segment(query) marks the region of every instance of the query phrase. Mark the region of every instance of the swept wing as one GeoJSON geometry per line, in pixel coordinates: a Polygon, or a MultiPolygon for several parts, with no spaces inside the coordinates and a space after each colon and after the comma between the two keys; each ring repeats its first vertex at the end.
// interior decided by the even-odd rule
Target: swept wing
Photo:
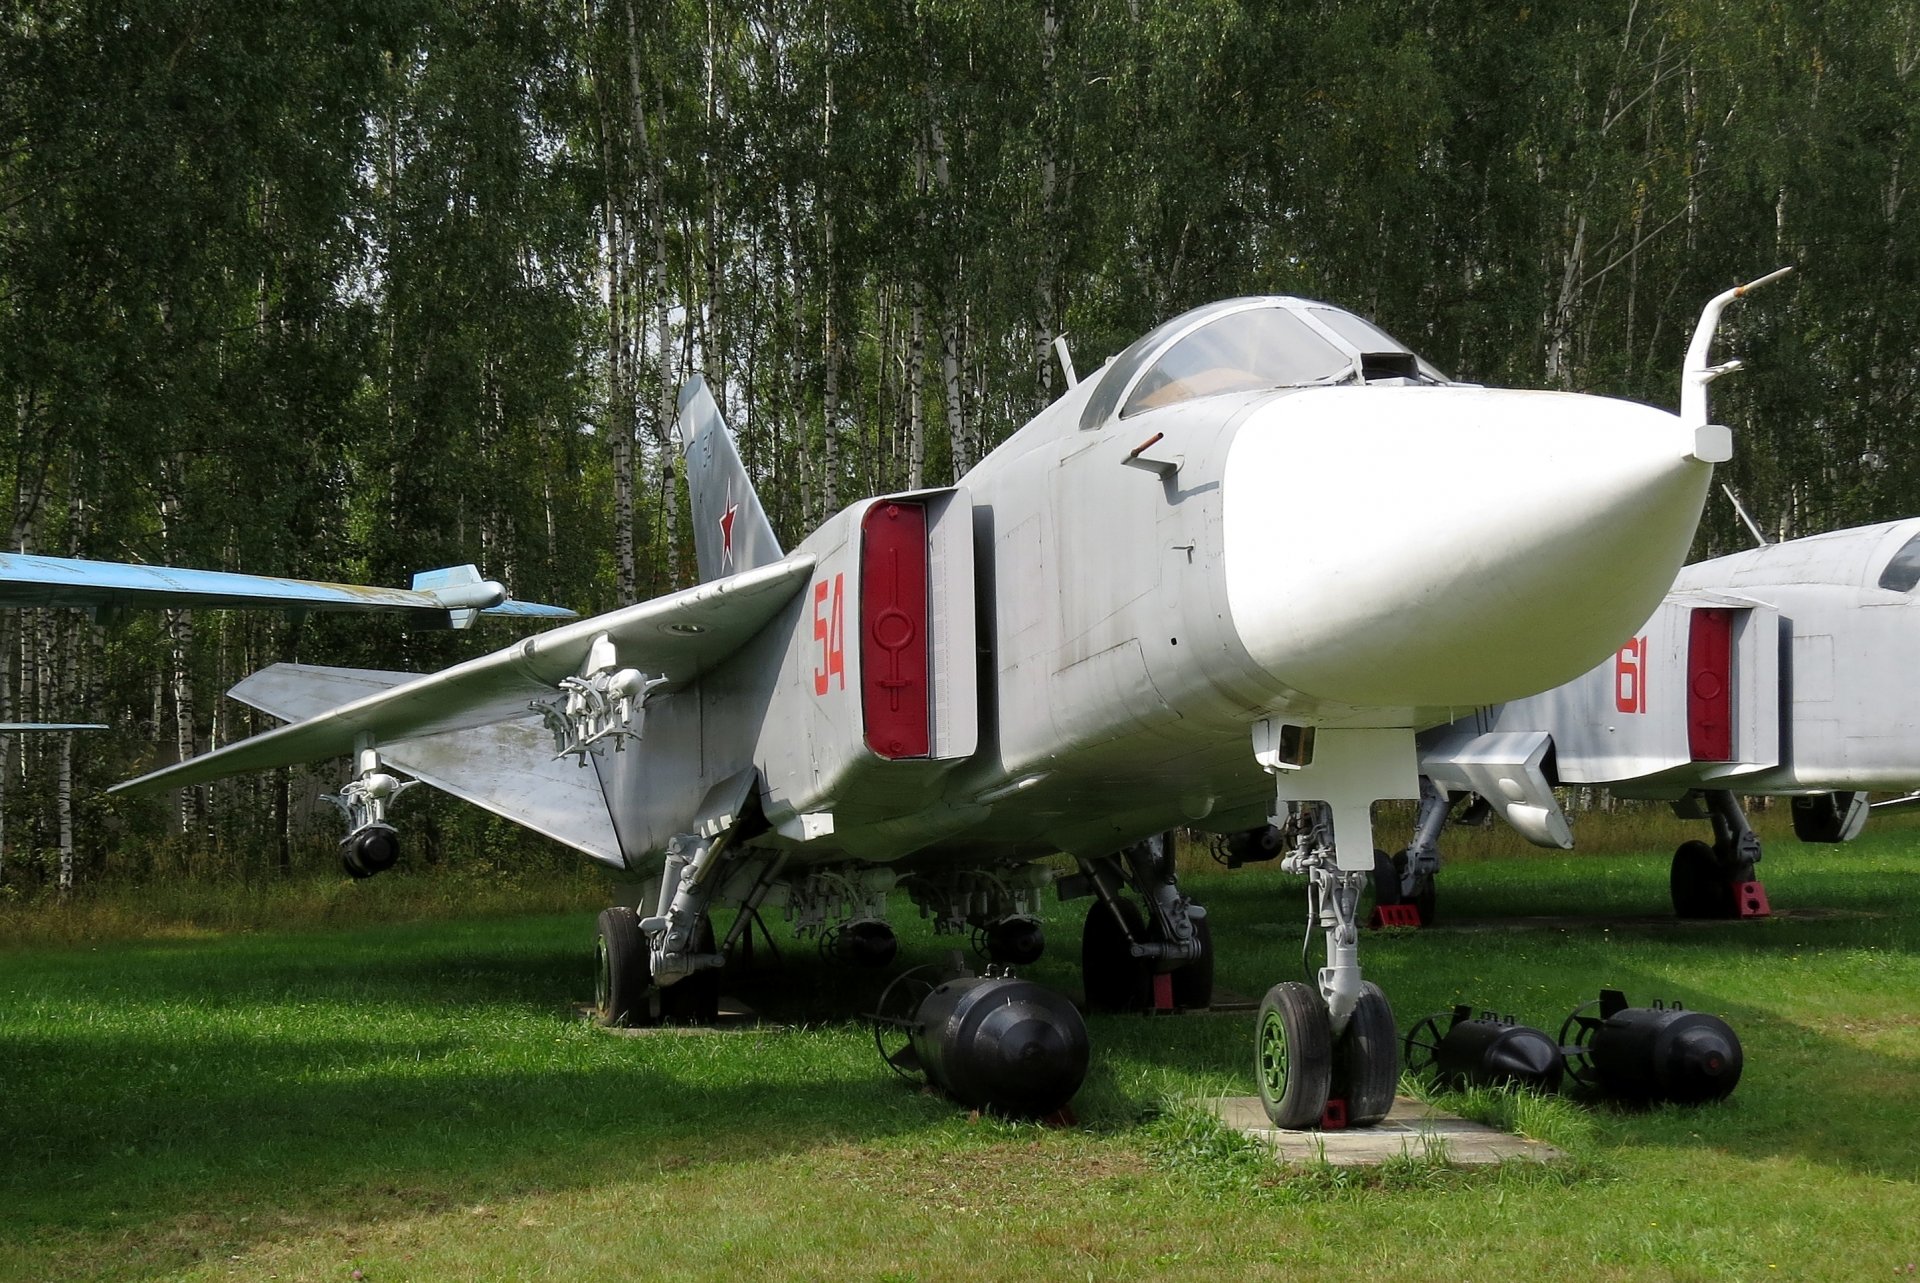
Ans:
{"type": "MultiPolygon", "coordinates": [[[[597,775],[572,758],[554,758],[550,734],[537,720],[529,717],[478,727],[380,744],[384,763],[430,785],[572,847],[614,868],[622,866],[619,844],[597,775]]],[[[243,680],[229,692],[232,698],[287,722],[300,720],[420,678],[414,673],[284,663],[273,665],[243,680]]]]}

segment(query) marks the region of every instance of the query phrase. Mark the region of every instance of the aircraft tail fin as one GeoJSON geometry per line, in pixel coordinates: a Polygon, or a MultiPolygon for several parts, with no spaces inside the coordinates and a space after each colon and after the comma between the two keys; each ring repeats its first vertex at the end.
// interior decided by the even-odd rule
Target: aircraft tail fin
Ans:
{"type": "Polygon", "coordinates": [[[784,556],[764,509],[740,459],[733,438],[705,381],[696,374],[682,386],[676,431],[684,455],[699,578],[704,582],[772,564],[784,556]]]}

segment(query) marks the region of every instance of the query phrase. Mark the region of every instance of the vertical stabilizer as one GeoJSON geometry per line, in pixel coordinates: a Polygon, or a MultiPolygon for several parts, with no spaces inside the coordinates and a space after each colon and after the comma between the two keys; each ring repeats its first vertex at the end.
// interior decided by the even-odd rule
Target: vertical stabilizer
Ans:
{"type": "Polygon", "coordinates": [[[682,386],[676,431],[684,455],[699,578],[706,582],[770,564],[784,555],[760,501],[741,462],[732,437],[703,378],[696,374],[682,386]]]}

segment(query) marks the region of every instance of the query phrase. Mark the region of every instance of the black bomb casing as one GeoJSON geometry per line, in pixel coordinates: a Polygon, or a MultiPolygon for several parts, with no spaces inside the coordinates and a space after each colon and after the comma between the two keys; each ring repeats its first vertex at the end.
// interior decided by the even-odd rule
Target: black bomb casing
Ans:
{"type": "Polygon", "coordinates": [[[1630,1008],[1622,992],[1608,989],[1600,994],[1598,1016],[1574,1012],[1562,1030],[1562,1043],[1571,1029],[1576,1038],[1568,1047],[1570,1073],[1584,1085],[1627,1104],[1701,1104],[1729,1097],[1741,1077],[1745,1059],[1738,1036],[1722,1018],[1673,1005],[1630,1008]]]}
{"type": "Polygon", "coordinates": [[[1443,1035],[1439,1030],[1440,1013],[1421,1020],[1408,1032],[1404,1045],[1404,1063],[1416,1073],[1427,1073],[1441,1083],[1453,1086],[1492,1086],[1511,1085],[1549,1093],[1559,1090],[1565,1066],[1560,1047],[1545,1032],[1488,1011],[1475,1016],[1468,1005],[1457,1005],[1443,1035]]]}
{"type": "Polygon", "coordinates": [[[1032,982],[1011,977],[961,975],[939,984],[919,1005],[909,1029],[911,1051],[928,1080],[963,1105],[1016,1117],[1042,1117],[1065,1107],[1084,1080],[1090,1059],[1087,1031],[1078,1010],[1063,995],[1032,982]]]}
{"type": "Polygon", "coordinates": [[[341,842],[341,859],[344,870],[356,880],[362,880],[376,875],[393,867],[399,857],[399,839],[396,830],[389,825],[374,823],[357,830],[341,842]]]}

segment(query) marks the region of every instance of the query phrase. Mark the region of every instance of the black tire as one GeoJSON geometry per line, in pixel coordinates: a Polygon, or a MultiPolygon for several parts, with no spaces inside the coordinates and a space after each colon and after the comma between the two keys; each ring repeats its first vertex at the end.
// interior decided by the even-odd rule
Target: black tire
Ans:
{"type": "MultiPolygon", "coordinates": [[[[663,1021],[679,1024],[713,1024],[718,1018],[721,977],[721,969],[703,969],[659,989],[661,1016],[663,1021]]],[[[701,953],[715,952],[715,933],[709,916],[703,914],[694,932],[693,951],[701,953]]]]}
{"type": "MultiPolygon", "coordinates": [[[[1402,893],[1402,902],[1413,904],[1419,914],[1422,928],[1431,925],[1434,921],[1437,908],[1437,885],[1434,877],[1426,876],[1418,880],[1410,897],[1402,893]]],[[[1397,886],[1403,886],[1404,872],[1410,854],[1405,848],[1392,856],[1392,865],[1397,886]]]]}
{"type": "Polygon", "coordinates": [[[1196,958],[1171,973],[1172,995],[1176,1007],[1189,1010],[1203,1010],[1211,1006],[1214,991],[1215,971],[1215,958],[1209,919],[1205,915],[1192,918],[1196,938],[1201,950],[1196,958]]]}
{"type": "Polygon", "coordinates": [[[1330,1097],[1345,1099],[1349,1126],[1370,1126],[1385,1118],[1392,1106],[1400,1075],[1400,1048],[1393,1013],[1382,991],[1373,982],[1363,982],[1361,996],[1349,1024],[1333,1049],[1330,1097]]]}
{"type": "Polygon", "coordinates": [[[1256,1024],[1255,1073],[1263,1105],[1274,1126],[1291,1129],[1311,1128],[1321,1122],[1330,1093],[1332,1066],[1331,1029],[1327,1010],[1315,989],[1299,981],[1276,983],[1263,999],[1256,1024]]]}
{"type": "MultiPolygon", "coordinates": [[[[1150,960],[1132,957],[1130,936],[1124,934],[1105,903],[1096,899],[1088,913],[1082,935],[1082,967],[1086,1006],[1092,1012],[1145,1012],[1152,1008],[1153,968],[1150,960]]],[[[1138,906],[1123,898],[1117,903],[1132,939],[1147,940],[1144,917],[1138,906]]]]}
{"type": "Polygon", "coordinates": [[[1804,844],[1834,844],[1844,840],[1846,820],[1855,795],[1850,791],[1792,797],[1790,805],[1791,817],[1796,838],[1804,844]]]}
{"type": "Polygon", "coordinates": [[[1732,916],[1734,904],[1726,873],[1712,847],[1703,841],[1691,840],[1681,844],[1674,853],[1670,871],[1670,895],[1675,916],[1684,919],[1718,919],[1732,916]]]}
{"type": "Polygon", "coordinates": [[[648,1019],[651,978],[648,947],[639,927],[636,912],[624,906],[604,909],[598,917],[596,941],[595,1017],[602,1025],[613,1027],[642,1024],[648,1019]]]}
{"type": "Polygon", "coordinates": [[[1402,892],[1401,871],[1404,867],[1404,851],[1398,859],[1390,857],[1384,850],[1375,848],[1372,885],[1375,906],[1395,905],[1402,902],[1402,892]]]}

